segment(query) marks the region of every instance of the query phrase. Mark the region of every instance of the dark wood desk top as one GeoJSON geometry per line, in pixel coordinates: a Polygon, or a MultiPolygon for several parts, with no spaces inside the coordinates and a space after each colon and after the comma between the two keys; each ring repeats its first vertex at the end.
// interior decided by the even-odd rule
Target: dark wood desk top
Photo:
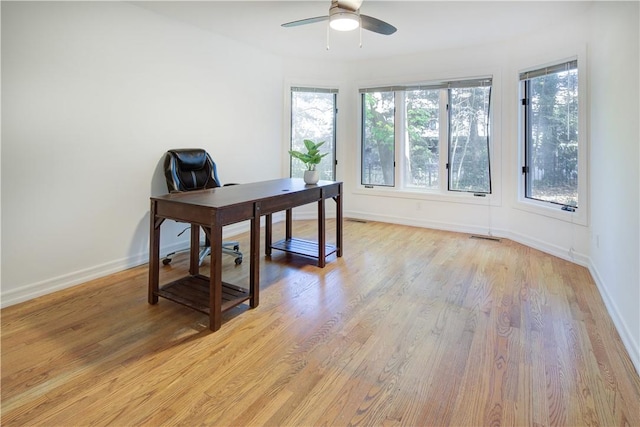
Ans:
{"type": "Polygon", "coordinates": [[[242,203],[253,201],[262,200],[278,196],[317,189],[334,186],[340,182],[328,181],[320,181],[314,185],[307,185],[301,178],[284,178],[273,180],[219,187],[205,190],[184,192],[178,192],[150,198],[154,200],[176,201],[180,203],[190,204],[215,208],[220,208],[242,203]]]}
{"type": "Polygon", "coordinates": [[[193,191],[168,194],[150,198],[158,203],[156,215],[206,226],[211,224],[211,211],[222,211],[218,219],[223,225],[251,218],[254,213],[251,203],[259,203],[259,215],[264,215],[285,209],[291,205],[291,200],[295,198],[298,205],[306,204],[323,198],[334,197],[339,194],[341,182],[327,181],[320,181],[314,185],[307,185],[301,178],[284,178],[273,180],[242,184],[197,191],[193,191]]]}

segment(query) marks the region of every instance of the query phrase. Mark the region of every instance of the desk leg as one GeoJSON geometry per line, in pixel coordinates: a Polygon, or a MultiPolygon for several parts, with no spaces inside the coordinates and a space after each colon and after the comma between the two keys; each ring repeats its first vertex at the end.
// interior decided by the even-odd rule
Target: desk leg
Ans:
{"type": "Polygon", "coordinates": [[[326,261],[325,248],[326,250],[325,231],[325,200],[322,196],[318,202],[318,267],[325,268],[326,261]]]}
{"type": "Polygon", "coordinates": [[[193,276],[199,274],[199,252],[200,230],[200,226],[195,224],[191,224],[190,245],[190,253],[189,274],[193,276]]]}
{"type": "Polygon", "coordinates": [[[266,214],[265,217],[265,256],[271,256],[272,252],[272,214],[266,214]]]}
{"type": "Polygon", "coordinates": [[[221,320],[222,314],[221,310],[222,300],[222,273],[221,269],[222,265],[222,226],[218,225],[219,221],[216,219],[210,230],[210,241],[211,247],[209,279],[210,277],[210,295],[209,306],[210,328],[213,332],[219,330],[221,326],[221,320]]]}
{"type": "Polygon", "coordinates": [[[339,184],[339,191],[338,195],[335,199],[336,203],[336,231],[337,257],[342,257],[343,241],[343,220],[342,197],[342,184],[339,184]]]}
{"type": "Polygon", "coordinates": [[[285,232],[285,239],[287,240],[291,240],[292,236],[292,209],[287,209],[286,211],[285,232]]]}
{"type": "MultiPolygon", "coordinates": [[[[250,276],[249,280],[250,284],[250,307],[253,308],[257,307],[259,303],[259,253],[260,231],[260,203],[254,203],[254,215],[250,222],[250,276]]],[[[268,247],[270,252],[271,245],[269,241],[268,247]]],[[[265,238],[270,241],[270,236],[265,238]]],[[[271,218],[267,219],[268,224],[271,218]]]]}
{"type": "Polygon", "coordinates": [[[159,256],[160,234],[160,229],[161,225],[164,221],[164,218],[156,218],[156,203],[152,201],[150,209],[150,239],[149,262],[149,270],[148,299],[148,303],[153,305],[158,303],[158,297],[157,293],[159,289],[159,256]]]}

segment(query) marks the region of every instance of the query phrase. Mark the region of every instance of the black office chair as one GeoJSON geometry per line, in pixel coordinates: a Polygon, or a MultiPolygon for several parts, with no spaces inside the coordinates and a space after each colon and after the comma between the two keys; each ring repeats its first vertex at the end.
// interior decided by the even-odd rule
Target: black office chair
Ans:
{"type": "MultiPolygon", "coordinates": [[[[211,157],[204,149],[174,149],[168,151],[165,156],[164,167],[165,176],[169,192],[179,192],[199,190],[211,188],[220,187],[221,185],[217,175],[217,171],[216,166],[211,157]]],[[[242,263],[243,255],[240,251],[239,242],[235,241],[224,241],[222,247],[222,253],[235,256],[235,263],[238,265],[242,263]]],[[[201,250],[199,256],[199,264],[201,265],[204,259],[209,255],[211,250],[209,238],[207,236],[204,247],[201,250]]],[[[165,257],[162,261],[164,265],[168,265],[171,261],[171,257],[177,252],[172,252],[165,257]]]]}

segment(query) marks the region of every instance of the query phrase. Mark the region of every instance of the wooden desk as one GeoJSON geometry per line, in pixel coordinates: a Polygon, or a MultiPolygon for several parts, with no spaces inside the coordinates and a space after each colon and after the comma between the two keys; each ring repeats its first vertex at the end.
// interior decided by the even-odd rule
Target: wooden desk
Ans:
{"type": "Polygon", "coordinates": [[[324,267],[328,255],[335,252],[338,257],[342,257],[342,182],[319,181],[317,185],[305,185],[302,179],[286,178],[248,184],[243,184],[199,191],[176,193],[151,198],[150,219],[150,248],[148,302],[156,305],[160,296],[202,312],[209,315],[211,330],[216,331],[221,327],[221,316],[223,312],[248,300],[251,308],[257,307],[259,303],[259,254],[260,216],[267,215],[265,235],[265,251],[268,256],[273,248],[304,254],[317,256],[319,267],[324,267]],[[190,263],[189,275],[163,286],[159,286],[159,258],[160,228],[165,219],[191,223],[190,263]],[[221,247],[223,226],[250,219],[250,254],[248,258],[250,263],[249,289],[223,282],[221,273],[222,257],[221,247]],[[291,209],[311,202],[318,202],[318,244],[291,238],[291,209]],[[325,200],[332,197],[336,202],[336,247],[325,244],[325,200]],[[199,274],[198,256],[200,227],[204,229],[211,242],[210,272],[208,277],[199,274]],[[284,240],[271,245],[271,217],[273,213],[286,210],[286,235],[284,240]]]}

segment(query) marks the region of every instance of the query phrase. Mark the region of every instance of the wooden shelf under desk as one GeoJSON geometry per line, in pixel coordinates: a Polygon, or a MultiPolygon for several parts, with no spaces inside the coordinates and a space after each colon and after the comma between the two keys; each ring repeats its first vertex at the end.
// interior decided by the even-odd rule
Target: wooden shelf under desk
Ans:
{"type": "MultiPolygon", "coordinates": [[[[318,257],[318,244],[317,242],[294,238],[290,238],[288,239],[283,239],[272,244],[271,248],[287,252],[310,257],[317,259],[318,257]]],[[[325,244],[325,258],[337,251],[336,246],[325,244]]]]}
{"type": "MultiPolygon", "coordinates": [[[[201,312],[206,314],[210,314],[209,302],[210,282],[210,278],[202,275],[196,275],[194,276],[187,276],[172,282],[163,286],[158,290],[157,295],[201,312]]],[[[251,296],[248,290],[242,288],[228,283],[222,282],[222,304],[221,311],[223,312],[232,308],[248,300],[251,296]]]]}

